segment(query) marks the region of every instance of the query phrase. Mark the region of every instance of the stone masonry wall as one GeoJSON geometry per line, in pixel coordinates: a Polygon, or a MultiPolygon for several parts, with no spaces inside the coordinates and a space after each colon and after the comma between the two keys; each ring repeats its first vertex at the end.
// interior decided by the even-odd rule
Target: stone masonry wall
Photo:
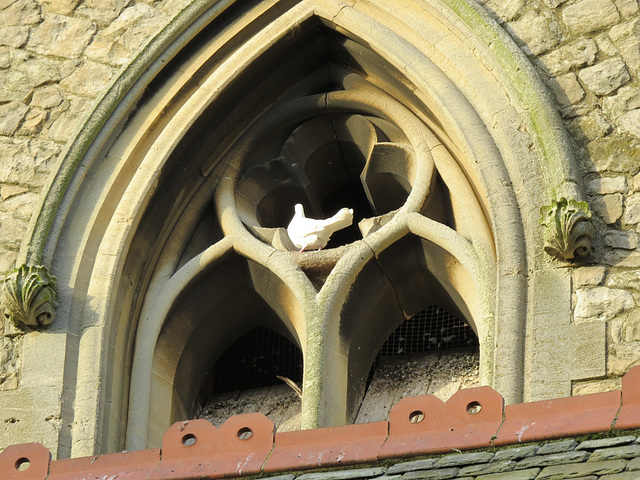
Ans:
{"type": "MultiPolygon", "coordinates": [[[[527,54],[557,99],[558,109],[574,141],[597,229],[597,239],[593,255],[585,265],[574,269],[574,323],[607,322],[609,339],[608,378],[581,382],[573,386],[575,395],[619,387],[620,376],[640,360],[640,9],[638,0],[489,0],[483,2],[527,54]]],[[[50,172],[56,167],[64,146],[79,128],[89,107],[118,73],[168,21],[190,2],[186,0],[0,0],[0,273],[14,268],[19,248],[50,172]]],[[[2,347],[0,374],[0,389],[16,387],[14,371],[18,366],[19,335],[6,335],[2,341],[12,347],[2,347]]]]}

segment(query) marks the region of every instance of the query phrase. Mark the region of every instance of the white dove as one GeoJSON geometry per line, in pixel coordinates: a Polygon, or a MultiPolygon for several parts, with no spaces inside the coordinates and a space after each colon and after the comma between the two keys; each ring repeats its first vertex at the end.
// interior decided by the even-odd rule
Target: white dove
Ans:
{"type": "Polygon", "coordinates": [[[305,217],[303,206],[297,203],[294,208],[295,212],[293,217],[287,228],[287,232],[293,244],[302,251],[307,250],[318,250],[325,247],[333,233],[352,224],[353,220],[353,210],[348,208],[342,208],[333,216],[327,219],[313,219],[305,217]]]}

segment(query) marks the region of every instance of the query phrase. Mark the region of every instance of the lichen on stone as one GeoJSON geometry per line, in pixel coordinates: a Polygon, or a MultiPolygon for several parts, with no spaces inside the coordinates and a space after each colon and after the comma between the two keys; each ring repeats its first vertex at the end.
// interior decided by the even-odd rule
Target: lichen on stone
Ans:
{"type": "Polygon", "coordinates": [[[567,261],[573,261],[581,257],[585,257],[590,253],[594,232],[592,221],[592,214],[587,203],[562,197],[558,201],[553,201],[551,205],[542,207],[540,223],[544,226],[544,250],[550,255],[560,260],[567,261]]]}
{"type": "Polygon", "coordinates": [[[0,301],[3,305],[5,318],[15,326],[22,329],[26,327],[37,328],[51,324],[55,317],[56,297],[57,293],[56,278],[50,274],[44,266],[31,266],[23,265],[7,273],[5,277],[0,294],[0,301]]]}

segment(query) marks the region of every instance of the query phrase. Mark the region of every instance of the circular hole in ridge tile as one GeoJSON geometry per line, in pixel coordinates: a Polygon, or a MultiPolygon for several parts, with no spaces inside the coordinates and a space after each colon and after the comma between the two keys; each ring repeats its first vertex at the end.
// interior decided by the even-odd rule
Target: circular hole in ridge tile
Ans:
{"type": "Polygon", "coordinates": [[[188,447],[192,446],[196,443],[197,439],[197,437],[193,434],[191,433],[187,433],[189,434],[186,434],[182,437],[181,442],[183,446],[188,447]]]}
{"type": "Polygon", "coordinates": [[[466,407],[466,412],[471,415],[473,415],[477,414],[482,410],[482,406],[479,402],[475,401],[469,403],[466,407]]]}
{"type": "Polygon", "coordinates": [[[23,471],[28,469],[30,467],[31,463],[29,459],[25,457],[21,457],[16,461],[15,465],[15,469],[19,471],[23,471]]]}
{"type": "Polygon", "coordinates": [[[413,411],[409,416],[409,419],[410,423],[415,424],[422,422],[424,419],[424,412],[423,412],[419,410],[415,410],[417,411],[413,411]]]}
{"type": "Polygon", "coordinates": [[[237,437],[241,440],[246,440],[250,439],[253,435],[253,431],[248,427],[244,427],[237,431],[237,437]]]}

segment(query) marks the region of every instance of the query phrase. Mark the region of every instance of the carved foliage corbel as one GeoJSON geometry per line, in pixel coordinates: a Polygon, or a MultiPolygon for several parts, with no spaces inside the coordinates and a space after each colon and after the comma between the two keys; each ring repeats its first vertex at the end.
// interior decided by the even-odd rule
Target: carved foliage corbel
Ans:
{"type": "Polygon", "coordinates": [[[18,328],[22,329],[26,327],[39,328],[50,325],[55,317],[56,299],[57,293],[56,278],[50,274],[44,266],[31,266],[23,265],[7,273],[5,277],[0,294],[0,301],[3,305],[5,318],[18,328]]]}
{"type": "Polygon", "coordinates": [[[592,221],[592,214],[587,203],[583,201],[578,201],[562,197],[558,201],[554,200],[551,205],[542,207],[541,212],[542,216],[540,222],[544,227],[544,250],[550,255],[560,260],[567,261],[573,261],[581,257],[585,257],[590,253],[594,232],[592,221]]]}

